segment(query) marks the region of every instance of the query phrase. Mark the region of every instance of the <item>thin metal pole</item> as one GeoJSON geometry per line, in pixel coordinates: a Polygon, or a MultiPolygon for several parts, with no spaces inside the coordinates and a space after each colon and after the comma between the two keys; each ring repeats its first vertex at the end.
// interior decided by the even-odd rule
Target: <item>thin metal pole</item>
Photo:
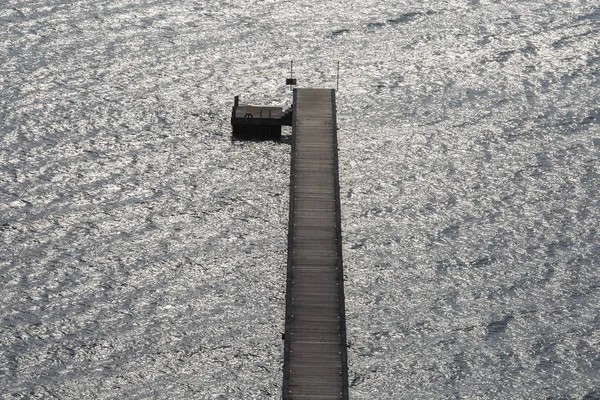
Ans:
{"type": "Polygon", "coordinates": [[[337,78],[336,91],[340,90],[339,89],[339,75],[340,67],[340,63],[338,60],[337,65],[337,78]]]}
{"type": "Polygon", "coordinates": [[[293,92],[294,85],[293,84],[293,60],[291,60],[290,63],[290,91],[293,92]]]}

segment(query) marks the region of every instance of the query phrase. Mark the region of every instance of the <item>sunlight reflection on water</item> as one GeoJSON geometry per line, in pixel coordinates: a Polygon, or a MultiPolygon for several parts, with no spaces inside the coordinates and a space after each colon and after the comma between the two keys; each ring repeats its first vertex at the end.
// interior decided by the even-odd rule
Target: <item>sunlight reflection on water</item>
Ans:
{"type": "Polygon", "coordinates": [[[291,96],[283,84],[291,58],[301,86],[335,87],[335,61],[342,65],[338,107],[351,397],[375,399],[534,398],[600,399],[598,194],[600,141],[598,7],[560,2],[319,2],[268,1],[243,3],[196,2],[9,2],[0,11],[4,34],[0,40],[0,161],[0,216],[2,291],[0,391],[5,398],[280,398],[287,222],[289,144],[231,142],[228,118],[234,94],[255,104],[289,103],[291,96]]]}

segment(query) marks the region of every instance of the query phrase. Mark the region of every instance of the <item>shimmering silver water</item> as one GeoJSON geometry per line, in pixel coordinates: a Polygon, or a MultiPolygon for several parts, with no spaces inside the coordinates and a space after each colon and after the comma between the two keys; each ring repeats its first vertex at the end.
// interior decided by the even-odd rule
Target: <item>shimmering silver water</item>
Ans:
{"type": "Polygon", "coordinates": [[[275,399],[280,397],[287,223],[289,152],[287,143],[231,142],[228,118],[234,94],[255,104],[290,104],[284,81],[289,60],[295,59],[296,75],[303,86],[335,87],[335,61],[342,62],[338,106],[351,395],[355,399],[600,399],[600,161],[600,4],[596,1],[257,1],[113,1],[5,0],[0,3],[0,203],[0,394],[2,399],[275,399]]]}

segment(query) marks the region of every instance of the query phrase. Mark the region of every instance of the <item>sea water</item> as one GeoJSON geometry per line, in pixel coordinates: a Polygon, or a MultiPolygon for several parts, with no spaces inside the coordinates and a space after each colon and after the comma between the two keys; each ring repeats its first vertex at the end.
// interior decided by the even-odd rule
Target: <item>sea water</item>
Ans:
{"type": "Polygon", "coordinates": [[[600,4],[595,1],[278,1],[109,1],[5,0],[0,3],[0,391],[1,399],[278,399],[281,395],[289,170],[289,130],[281,142],[232,142],[229,116],[235,94],[246,104],[290,106],[291,94],[285,83],[291,59],[299,86],[335,88],[340,77],[337,95],[350,392],[353,399],[600,399],[600,174],[600,4]]]}

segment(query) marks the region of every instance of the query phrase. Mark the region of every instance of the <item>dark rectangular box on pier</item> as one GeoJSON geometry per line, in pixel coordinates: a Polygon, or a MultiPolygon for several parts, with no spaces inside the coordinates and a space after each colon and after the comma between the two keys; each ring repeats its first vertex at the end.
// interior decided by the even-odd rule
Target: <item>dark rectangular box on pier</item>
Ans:
{"type": "Polygon", "coordinates": [[[281,125],[291,126],[292,116],[292,110],[283,111],[282,107],[261,106],[239,105],[239,97],[236,96],[232,112],[231,121],[233,132],[233,136],[242,139],[277,139],[281,138],[281,125]]]}

